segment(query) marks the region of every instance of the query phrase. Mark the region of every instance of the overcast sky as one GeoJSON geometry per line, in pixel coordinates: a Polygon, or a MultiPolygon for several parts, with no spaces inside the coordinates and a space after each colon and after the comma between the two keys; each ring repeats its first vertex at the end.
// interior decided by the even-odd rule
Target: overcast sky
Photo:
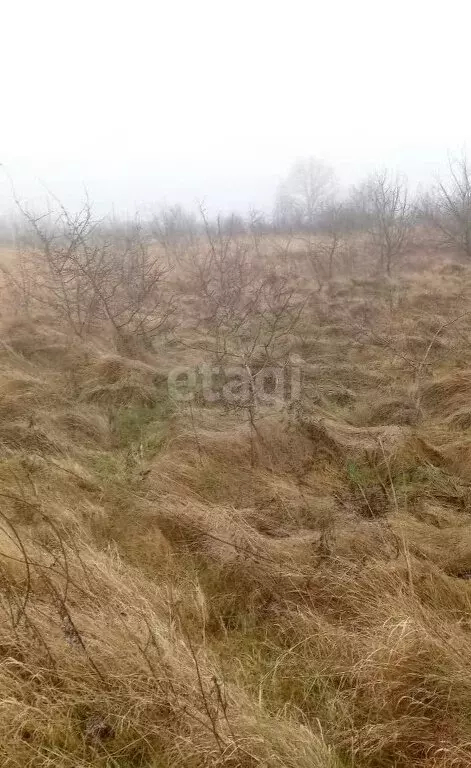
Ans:
{"type": "MultiPolygon", "coordinates": [[[[23,197],[34,198],[43,194],[43,184],[74,206],[86,187],[100,210],[134,211],[165,199],[190,204],[203,196],[211,206],[225,209],[269,205],[276,183],[296,157],[313,154],[335,164],[342,181],[349,183],[377,165],[399,166],[415,181],[432,177],[451,151],[460,151],[471,139],[471,102],[469,36],[471,10],[466,2],[421,0],[329,0],[237,0],[152,0],[80,0],[3,0],[1,12],[0,72],[1,80],[0,159],[23,197]]],[[[6,178],[0,178],[0,210],[9,206],[10,190],[6,178]]]]}

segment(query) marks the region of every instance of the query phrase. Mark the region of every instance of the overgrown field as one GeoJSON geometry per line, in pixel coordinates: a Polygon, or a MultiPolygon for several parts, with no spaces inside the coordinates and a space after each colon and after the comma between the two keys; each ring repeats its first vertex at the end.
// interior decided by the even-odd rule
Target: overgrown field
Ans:
{"type": "Polygon", "coordinates": [[[471,265],[414,257],[391,279],[352,273],[333,281],[314,279],[301,258],[260,253],[249,274],[237,260],[210,285],[201,263],[185,272],[183,261],[170,276],[172,326],[134,350],[95,323],[85,334],[73,334],[50,306],[21,305],[8,286],[3,289],[0,368],[0,764],[6,768],[142,768],[220,766],[248,768],[469,768],[471,753],[471,265]],[[253,371],[262,370],[265,360],[301,371],[300,397],[258,404],[209,400],[200,392],[186,402],[167,389],[167,376],[177,367],[227,363],[230,354],[253,371]]]}

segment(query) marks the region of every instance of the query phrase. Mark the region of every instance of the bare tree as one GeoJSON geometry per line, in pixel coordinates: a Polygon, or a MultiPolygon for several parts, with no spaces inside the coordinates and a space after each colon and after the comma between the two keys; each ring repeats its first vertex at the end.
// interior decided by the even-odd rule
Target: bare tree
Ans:
{"type": "Polygon", "coordinates": [[[408,186],[406,180],[385,170],[374,173],[356,192],[358,197],[362,199],[369,233],[377,250],[378,248],[381,269],[390,275],[395,262],[405,249],[412,225],[412,209],[409,202],[408,186]]]}
{"type": "Polygon", "coordinates": [[[464,154],[460,159],[449,159],[449,170],[450,176],[448,182],[440,181],[430,194],[423,199],[422,212],[427,220],[440,232],[442,245],[457,249],[471,260],[471,170],[467,159],[464,154]]]}
{"type": "Polygon", "coordinates": [[[322,161],[315,158],[310,157],[297,161],[292,167],[287,176],[278,188],[274,214],[275,221],[281,229],[289,227],[312,230],[316,227],[318,217],[325,205],[331,201],[334,196],[336,189],[335,175],[333,169],[322,161]]]}

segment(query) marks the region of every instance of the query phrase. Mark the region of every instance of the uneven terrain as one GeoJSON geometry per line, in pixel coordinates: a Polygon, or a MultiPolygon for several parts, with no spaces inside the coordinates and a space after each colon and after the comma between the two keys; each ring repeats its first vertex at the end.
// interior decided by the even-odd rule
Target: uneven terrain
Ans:
{"type": "Polygon", "coordinates": [[[0,368],[0,759],[5,768],[216,766],[314,768],[469,768],[471,759],[471,266],[444,259],[413,258],[392,279],[356,274],[318,284],[298,263],[272,255],[278,270],[296,283],[303,310],[298,323],[283,332],[280,344],[302,372],[301,397],[245,410],[198,398],[185,402],[169,394],[166,377],[177,366],[196,366],[208,358],[205,333],[190,323],[195,306],[184,278],[174,279],[179,304],[175,328],[139,354],[123,355],[107,334],[74,339],[46,310],[27,315],[2,294],[0,368]]]}

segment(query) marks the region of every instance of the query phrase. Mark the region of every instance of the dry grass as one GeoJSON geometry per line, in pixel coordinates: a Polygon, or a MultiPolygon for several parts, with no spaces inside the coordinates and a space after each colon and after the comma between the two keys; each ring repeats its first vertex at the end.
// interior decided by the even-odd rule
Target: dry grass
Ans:
{"type": "MultiPolygon", "coordinates": [[[[3,317],[0,363],[0,754],[4,767],[139,768],[223,766],[242,768],[467,768],[471,763],[471,357],[471,266],[437,264],[419,272],[426,259],[421,253],[393,281],[359,275],[318,286],[305,280],[299,288],[307,303],[299,328],[282,341],[304,361],[303,397],[296,407],[260,408],[253,432],[245,412],[195,400],[192,406],[170,401],[163,382],[170,367],[204,359],[204,345],[185,293],[180,304],[184,343],[165,337],[139,361],[121,356],[106,335],[78,342],[49,318],[3,317]]],[[[282,272],[308,269],[302,256],[278,258],[274,249],[266,257],[282,272]]],[[[182,277],[179,289],[190,290],[182,277]]]]}

